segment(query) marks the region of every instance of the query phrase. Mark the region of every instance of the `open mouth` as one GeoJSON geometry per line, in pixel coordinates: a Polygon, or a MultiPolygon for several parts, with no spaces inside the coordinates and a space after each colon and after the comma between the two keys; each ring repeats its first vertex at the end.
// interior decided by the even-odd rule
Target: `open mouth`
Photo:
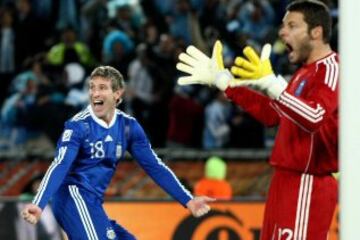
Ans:
{"type": "Polygon", "coordinates": [[[286,49],[286,50],[290,55],[294,50],[294,49],[292,45],[288,43],[285,43],[286,49]]]}
{"type": "Polygon", "coordinates": [[[97,100],[93,101],[94,108],[95,107],[97,107],[95,108],[100,107],[104,105],[104,101],[100,100],[97,100]]]}
{"type": "Polygon", "coordinates": [[[288,43],[285,43],[287,51],[290,53],[293,51],[293,47],[288,43]]]}

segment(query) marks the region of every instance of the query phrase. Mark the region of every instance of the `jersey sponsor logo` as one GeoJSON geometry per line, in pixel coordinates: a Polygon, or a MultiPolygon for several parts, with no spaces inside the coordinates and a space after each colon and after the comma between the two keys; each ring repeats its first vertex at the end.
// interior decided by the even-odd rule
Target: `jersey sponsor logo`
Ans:
{"type": "Polygon", "coordinates": [[[116,157],[119,158],[121,157],[122,153],[122,148],[121,144],[117,144],[116,149],[116,157]]]}
{"type": "Polygon", "coordinates": [[[66,142],[70,141],[73,131],[74,130],[68,129],[66,129],[63,134],[62,138],[62,142],[66,142]]]}
{"type": "Polygon", "coordinates": [[[295,94],[294,95],[298,97],[299,96],[300,96],[303,90],[305,85],[306,85],[307,81],[307,79],[303,79],[305,80],[302,80],[295,91],[295,94]]]}
{"type": "Polygon", "coordinates": [[[111,240],[116,238],[116,235],[113,229],[111,228],[107,228],[106,234],[107,238],[111,240]]]}

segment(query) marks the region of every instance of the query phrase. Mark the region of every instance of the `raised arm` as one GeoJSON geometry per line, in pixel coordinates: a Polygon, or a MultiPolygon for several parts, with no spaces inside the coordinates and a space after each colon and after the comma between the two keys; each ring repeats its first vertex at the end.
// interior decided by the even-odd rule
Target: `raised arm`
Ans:
{"type": "Polygon", "coordinates": [[[179,77],[178,84],[182,85],[199,84],[211,86],[215,86],[222,91],[224,91],[227,97],[241,107],[259,121],[268,126],[273,126],[278,124],[279,120],[279,115],[270,104],[272,99],[267,96],[278,96],[285,88],[287,84],[282,78],[277,79],[273,74],[269,58],[271,47],[267,44],[263,49],[261,58],[258,56],[252,48],[248,47],[244,49],[244,53],[247,59],[240,57],[236,58],[236,65],[232,69],[233,74],[239,78],[235,78],[228,70],[224,68],[222,56],[222,45],[218,40],[214,45],[211,58],[207,57],[204,53],[192,46],[187,47],[186,52],[179,54],[179,62],[177,65],[177,70],[190,75],[179,77]],[[264,95],[249,89],[248,87],[263,91],[264,95]],[[265,77],[267,80],[261,81],[256,80],[265,77]]]}

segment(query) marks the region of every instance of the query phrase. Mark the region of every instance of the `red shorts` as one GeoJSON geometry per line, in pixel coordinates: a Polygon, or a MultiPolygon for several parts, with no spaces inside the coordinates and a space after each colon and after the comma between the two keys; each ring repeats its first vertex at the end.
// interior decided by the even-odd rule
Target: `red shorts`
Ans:
{"type": "Polygon", "coordinates": [[[326,240],[334,211],[337,203],[338,195],[338,182],[331,176],[316,176],[308,174],[303,174],[284,170],[276,169],[270,187],[267,200],[262,231],[261,236],[261,240],[326,240]]]}

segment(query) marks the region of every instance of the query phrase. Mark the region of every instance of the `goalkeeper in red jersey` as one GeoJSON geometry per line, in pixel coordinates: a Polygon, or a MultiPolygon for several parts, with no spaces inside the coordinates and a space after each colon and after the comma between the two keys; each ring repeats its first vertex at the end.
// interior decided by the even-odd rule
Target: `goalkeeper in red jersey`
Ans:
{"type": "Polygon", "coordinates": [[[319,1],[311,0],[295,0],[288,5],[279,34],[288,51],[288,58],[291,63],[301,65],[288,83],[280,76],[276,76],[273,72],[270,60],[271,46],[268,44],[263,47],[260,57],[251,47],[244,48],[244,57],[235,58],[235,64],[231,69],[232,74],[224,68],[221,53],[222,46],[219,41],[214,46],[212,58],[210,59],[193,46],[188,47],[185,53],[180,54],[177,68],[181,71],[191,75],[179,78],[179,85],[198,84],[213,85],[223,91],[227,97],[237,104],[266,126],[279,126],[270,161],[275,170],[271,183],[267,199],[261,237],[262,240],[276,239],[313,240],[326,240],[334,211],[337,203],[338,185],[331,173],[338,171],[338,99],[339,73],[338,54],[332,50],[329,44],[331,33],[331,19],[328,7],[319,1]]]}

